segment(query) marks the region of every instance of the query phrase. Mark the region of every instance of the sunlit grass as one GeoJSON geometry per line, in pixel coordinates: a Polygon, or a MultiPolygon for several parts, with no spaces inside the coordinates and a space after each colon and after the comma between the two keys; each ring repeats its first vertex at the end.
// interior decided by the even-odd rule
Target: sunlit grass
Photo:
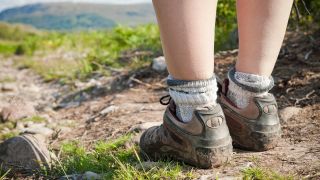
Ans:
{"type": "Polygon", "coordinates": [[[293,176],[289,175],[284,175],[274,172],[273,170],[267,169],[260,167],[249,167],[251,168],[247,168],[242,171],[243,179],[246,180],[292,180],[294,179],[293,176]]]}
{"type": "Polygon", "coordinates": [[[66,174],[80,174],[89,171],[100,174],[105,179],[175,179],[192,178],[194,175],[190,172],[186,172],[183,169],[183,165],[173,162],[161,162],[163,161],[155,162],[155,166],[149,167],[140,159],[138,154],[139,148],[134,145],[127,145],[131,138],[131,135],[126,135],[108,142],[102,141],[97,142],[92,149],[87,149],[78,142],[75,141],[63,144],[61,148],[62,153],[58,163],[57,162],[52,171],[54,175],[58,174],[62,176],[66,174]]]}
{"type": "Polygon", "coordinates": [[[21,122],[28,122],[41,123],[46,122],[46,118],[36,115],[34,116],[22,119],[21,122]]]}

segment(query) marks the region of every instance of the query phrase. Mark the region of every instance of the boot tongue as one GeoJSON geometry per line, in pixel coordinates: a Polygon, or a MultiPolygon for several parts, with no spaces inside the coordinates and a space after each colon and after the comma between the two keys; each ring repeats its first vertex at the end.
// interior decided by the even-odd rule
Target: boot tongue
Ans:
{"type": "Polygon", "coordinates": [[[225,79],[223,83],[222,89],[222,93],[226,96],[228,91],[229,81],[228,79],[225,79]]]}
{"type": "Polygon", "coordinates": [[[183,122],[183,121],[179,119],[176,115],[176,105],[172,99],[171,100],[168,107],[170,111],[177,121],[184,123],[183,122]]]}
{"type": "Polygon", "coordinates": [[[224,95],[225,96],[226,96],[228,91],[229,81],[228,79],[224,79],[223,81],[219,79],[217,82],[218,82],[218,91],[219,93],[224,95]]]}
{"type": "Polygon", "coordinates": [[[169,110],[175,114],[176,112],[176,105],[173,100],[171,100],[168,107],[169,107],[169,110]]]}

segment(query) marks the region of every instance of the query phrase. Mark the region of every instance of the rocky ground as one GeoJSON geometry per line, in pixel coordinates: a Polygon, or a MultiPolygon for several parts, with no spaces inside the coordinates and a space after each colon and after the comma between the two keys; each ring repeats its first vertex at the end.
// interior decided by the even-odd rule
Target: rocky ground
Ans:
{"type": "MultiPolygon", "coordinates": [[[[0,108],[2,119],[0,126],[0,142],[20,133],[25,134],[0,144],[0,160],[13,160],[20,157],[18,153],[28,156],[27,152],[35,150],[25,148],[25,144],[35,144],[37,151],[44,156],[35,157],[45,162],[55,157],[51,153],[57,153],[62,142],[70,140],[79,140],[88,148],[96,141],[113,139],[129,132],[141,131],[153,125],[161,123],[164,107],[158,102],[160,97],[167,94],[165,83],[166,72],[161,67],[157,71],[150,67],[146,67],[135,72],[114,72],[111,77],[96,76],[86,82],[75,82],[70,85],[62,85],[56,82],[45,83],[42,79],[30,70],[17,68],[13,63],[20,59],[16,57],[1,57],[0,62],[0,108]],[[24,151],[18,151],[24,147],[24,151]]],[[[298,179],[320,179],[320,173],[320,42],[319,33],[310,38],[311,35],[293,32],[287,34],[287,39],[280,53],[278,62],[273,73],[276,85],[272,91],[278,100],[283,131],[282,139],[278,147],[272,150],[264,152],[251,152],[234,149],[234,158],[230,163],[218,168],[207,170],[192,169],[199,179],[211,179],[220,178],[241,179],[241,170],[247,167],[256,166],[270,169],[281,174],[289,174],[298,179]]],[[[228,69],[234,64],[237,54],[237,50],[221,52],[216,55],[215,72],[223,78],[228,69]]],[[[29,163],[28,168],[35,168],[35,164],[29,163]]]]}

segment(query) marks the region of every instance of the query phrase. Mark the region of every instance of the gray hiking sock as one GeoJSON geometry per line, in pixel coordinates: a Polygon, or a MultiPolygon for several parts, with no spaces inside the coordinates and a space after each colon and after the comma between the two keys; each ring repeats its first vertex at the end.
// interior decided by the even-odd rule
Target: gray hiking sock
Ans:
{"type": "Polygon", "coordinates": [[[217,93],[218,88],[217,87],[216,78],[214,77],[204,80],[196,80],[192,81],[184,80],[177,80],[173,78],[173,77],[169,75],[167,81],[169,88],[169,93],[176,105],[176,114],[179,119],[184,122],[189,122],[192,118],[193,113],[196,108],[205,106],[206,105],[216,105],[217,93]]]}
{"type": "Polygon", "coordinates": [[[274,86],[274,82],[272,77],[270,76],[261,76],[259,75],[240,72],[236,72],[234,68],[229,71],[228,76],[229,80],[229,84],[227,96],[238,108],[244,108],[248,106],[249,100],[253,97],[257,97],[262,96],[267,94],[270,89],[274,86]]]}

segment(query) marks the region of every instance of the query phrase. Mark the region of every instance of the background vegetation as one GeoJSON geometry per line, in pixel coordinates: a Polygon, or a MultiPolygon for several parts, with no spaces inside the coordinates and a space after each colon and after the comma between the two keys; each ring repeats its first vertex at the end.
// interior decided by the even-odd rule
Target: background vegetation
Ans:
{"type": "MultiPolygon", "coordinates": [[[[133,27],[119,25],[112,29],[105,29],[68,32],[54,31],[41,31],[28,26],[16,25],[11,25],[4,23],[0,23],[0,53],[7,56],[15,54],[24,57],[16,64],[23,67],[32,68],[41,75],[48,81],[58,79],[66,81],[76,79],[82,79],[96,73],[100,73],[108,75],[112,69],[125,69],[130,70],[139,68],[150,64],[150,60],[162,53],[158,27],[154,24],[140,25],[133,27]],[[73,52],[71,60],[67,60],[62,54],[73,52]],[[61,57],[56,57],[54,61],[49,61],[51,56],[61,54],[61,57]]],[[[236,19],[235,0],[228,1],[219,1],[218,5],[215,38],[215,51],[237,48],[237,30],[236,19]]],[[[304,27],[316,24],[320,19],[320,14],[317,10],[320,6],[320,2],[308,0],[304,2],[300,0],[295,2],[299,11],[293,10],[292,17],[289,24],[291,28],[304,27]]]]}

